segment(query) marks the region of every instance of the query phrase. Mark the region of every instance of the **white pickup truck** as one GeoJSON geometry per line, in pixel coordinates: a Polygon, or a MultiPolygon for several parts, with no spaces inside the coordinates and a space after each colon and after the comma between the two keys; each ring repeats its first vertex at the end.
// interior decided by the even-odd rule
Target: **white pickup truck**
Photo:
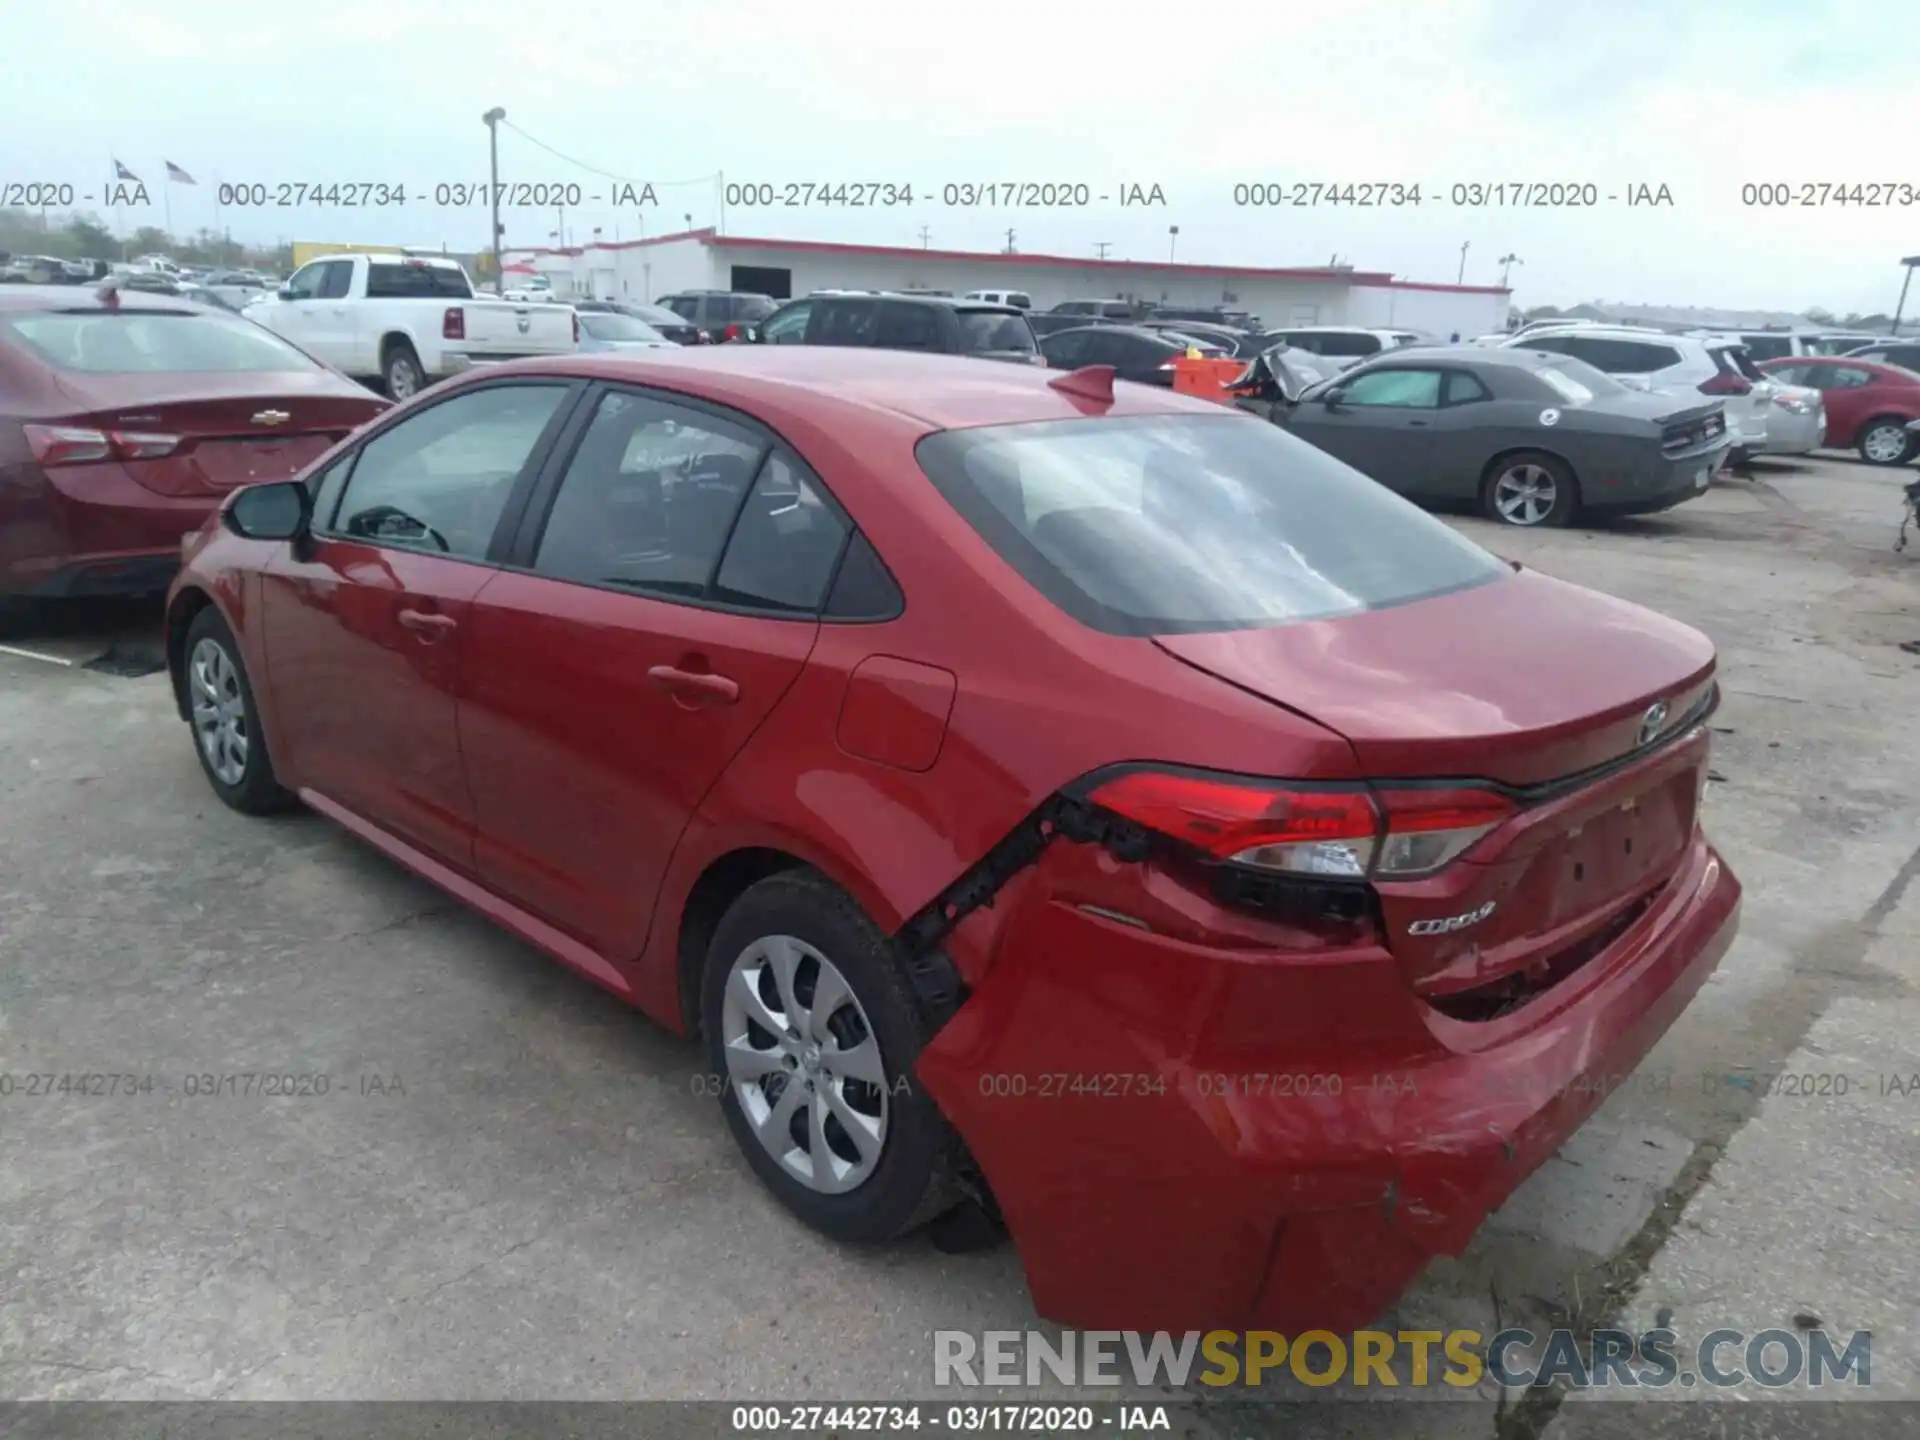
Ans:
{"type": "Polygon", "coordinates": [[[336,254],[319,258],[296,271],[281,288],[245,306],[244,315],[352,377],[376,381],[390,397],[403,401],[429,384],[481,364],[573,352],[579,341],[578,317],[570,306],[518,303],[477,295],[461,265],[449,259],[381,254],[336,254]]]}

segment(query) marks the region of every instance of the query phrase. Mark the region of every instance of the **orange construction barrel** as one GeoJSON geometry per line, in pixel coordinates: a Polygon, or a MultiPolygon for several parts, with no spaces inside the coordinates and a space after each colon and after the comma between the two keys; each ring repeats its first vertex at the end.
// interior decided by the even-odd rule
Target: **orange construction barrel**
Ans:
{"type": "Polygon", "coordinates": [[[1174,359],[1173,388],[1177,394],[1190,395],[1227,404],[1232,403],[1232,398],[1225,389],[1245,371],[1247,362],[1237,358],[1209,358],[1190,353],[1174,359]]]}

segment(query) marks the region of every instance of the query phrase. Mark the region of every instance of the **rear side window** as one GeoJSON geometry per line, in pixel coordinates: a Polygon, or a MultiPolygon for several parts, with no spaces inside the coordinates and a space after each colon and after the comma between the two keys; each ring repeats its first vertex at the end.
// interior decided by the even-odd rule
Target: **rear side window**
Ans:
{"type": "Polygon", "coordinates": [[[872,301],[856,300],[830,300],[820,304],[815,313],[816,317],[809,338],[811,343],[833,346],[870,346],[875,344],[877,328],[877,307],[872,301]]]}
{"type": "Polygon", "coordinates": [[[838,512],[784,456],[770,455],[740,512],[719,569],[713,598],[726,603],[812,614],[819,610],[838,563],[850,528],[838,512]]]}
{"type": "Polygon", "coordinates": [[[889,303],[880,305],[875,344],[883,348],[932,352],[943,349],[938,319],[931,307],[917,304],[889,303]]]}
{"type": "Polygon", "coordinates": [[[1741,336],[1741,340],[1752,357],[1760,360],[1784,358],[1794,354],[1791,336],[1759,334],[1741,336]]]}
{"type": "Polygon", "coordinates": [[[220,315],[126,309],[116,312],[12,312],[0,321],[0,333],[20,343],[45,362],[63,371],[105,374],[312,372],[316,365],[309,357],[261,326],[220,315]]]}
{"type": "Polygon", "coordinates": [[[736,322],[745,323],[758,322],[774,312],[778,305],[768,298],[756,295],[737,295],[732,298],[732,317],[736,322]]]}
{"type": "Polygon", "coordinates": [[[605,395],[568,464],[543,529],[533,568],[559,580],[685,597],[704,596],[765,449],[749,431],[704,413],[630,393],[605,395]]]}
{"type": "Polygon", "coordinates": [[[472,298],[472,292],[462,272],[452,267],[374,261],[368,265],[367,294],[369,298],[472,298]]]}
{"type": "Polygon", "coordinates": [[[1605,373],[1643,375],[1653,373],[1678,363],[1679,355],[1672,347],[1635,341],[1577,336],[1561,337],[1554,348],[1583,360],[1605,373]]]}
{"type": "Polygon", "coordinates": [[[1510,573],[1500,561],[1389,490],[1279,428],[1240,416],[1154,415],[948,430],[929,436],[917,448],[918,461],[940,492],[1008,564],[1060,609],[1091,628],[1130,635],[1248,628],[1352,614],[1494,581],[1510,573]]]}
{"type": "Polygon", "coordinates": [[[1380,338],[1370,334],[1351,334],[1335,332],[1317,334],[1310,337],[1307,347],[1323,355],[1340,358],[1369,356],[1379,353],[1384,347],[1380,338]]]}
{"type": "Polygon", "coordinates": [[[963,346],[967,352],[1012,352],[1033,353],[1037,347],[1032,331],[1023,315],[993,311],[959,311],[958,316],[962,330],[963,346]]]}

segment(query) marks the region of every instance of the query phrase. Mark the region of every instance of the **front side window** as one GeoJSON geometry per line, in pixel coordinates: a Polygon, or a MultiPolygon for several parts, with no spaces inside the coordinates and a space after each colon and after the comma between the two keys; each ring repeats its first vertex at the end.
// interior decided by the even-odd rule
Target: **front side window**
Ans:
{"type": "Polygon", "coordinates": [[[702,411],[618,391],[604,397],[565,470],[535,554],[534,570],[558,580],[696,599],[707,594],[729,534],[765,451],[762,441],[748,429],[702,411]]]}
{"type": "Polygon", "coordinates": [[[785,306],[762,326],[760,333],[762,343],[779,344],[804,344],[812,308],[811,302],[801,301],[785,306]]]}
{"type": "Polygon", "coordinates": [[[292,276],[284,287],[290,300],[307,300],[317,298],[324,275],[325,262],[316,262],[303,267],[292,276]]]}
{"type": "Polygon", "coordinates": [[[1832,384],[1833,388],[1862,388],[1873,383],[1875,377],[1872,372],[1859,367],[1839,366],[1834,369],[1832,384]]]}
{"type": "Polygon", "coordinates": [[[698,316],[699,296],[669,296],[663,302],[668,308],[685,321],[695,322],[698,316]]]}
{"type": "Polygon", "coordinates": [[[1431,409],[1439,406],[1442,375],[1434,370],[1396,369],[1375,371],[1358,377],[1342,388],[1339,394],[1340,403],[1357,407],[1408,408],[1431,409]]]}
{"type": "Polygon", "coordinates": [[[316,299],[334,299],[346,297],[350,290],[353,271],[352,261],[329,261],[322,265],[322,275],[316,299]]]}
{"type": "Polygon", "coordinates": [[[1359,472],[1279,428],[1242,417],[1182,415],[1070,420],[943,431],[921,440],[916,457],[936,488],[1017,573],[1065,613],[1098,630],[1130,635],[1240,629],[1353,614],[1494,581],[1510,573],[1502,562],[1359,472]]]}
{"type": "Polygon", "coordinates": [[[346,538],[471,560],[484,559],[512,489],[568,390],[564,385],[493,385],[450,398],[401,421],[361,447],[331,532],[346,538]]]}

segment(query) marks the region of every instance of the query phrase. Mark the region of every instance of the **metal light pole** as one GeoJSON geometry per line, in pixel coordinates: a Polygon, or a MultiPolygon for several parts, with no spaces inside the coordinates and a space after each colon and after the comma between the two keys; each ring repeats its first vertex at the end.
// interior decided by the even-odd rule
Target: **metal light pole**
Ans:
{"type": "Polygon", "coordinates": [[[1104,260],[1108,258],[1108,252],[1111,246],[1111,242],[1094,242],[1098,254],[1097,258],[1104,260]]]}
{"type": "Polygon", "coordinates": [[[1179,226],[1170,224],[1169,229],[1170,242],[1169,247],[1169,260],[1170,264],[1174,262],[1179,226]]]}
{"type": "Polygon", "coordinates": [[[1920,267],[1920,254],[1903,258],[1901,262],[1905,270],[1900,296],[1893,319],[1891,333],[1897,337],[1914,268],[1920,267]]]}
{"type": "Polygon", "coordinates": [[[1471,242],[1467,241],[1461,247],[1461,258],[1456,283],[1463,283],[1466,258],[1471,242]]]}
{"type": "Polygon", "coordinates": [[[498,123],[506,117],[503,107],[495,107],[485,112],[482,118],[490,133],[490,192],[491,232],[490,247],[496,295],[504,289],[504,281],[501,256],[503,235],[500,217],[500,194],[498,176],[498,154],[497,131],[498,123]]]}
{"type": "Polygon", "coordinates": [[[1523,260],[1515,254],[1510,252],[1498,260],[1502,267],[1501,276],[1501,288],[1506,289],[1510,288],[1508,281],[1509,277],[1510,267],[1515,264],[1524,264],[1523,260]]]}

